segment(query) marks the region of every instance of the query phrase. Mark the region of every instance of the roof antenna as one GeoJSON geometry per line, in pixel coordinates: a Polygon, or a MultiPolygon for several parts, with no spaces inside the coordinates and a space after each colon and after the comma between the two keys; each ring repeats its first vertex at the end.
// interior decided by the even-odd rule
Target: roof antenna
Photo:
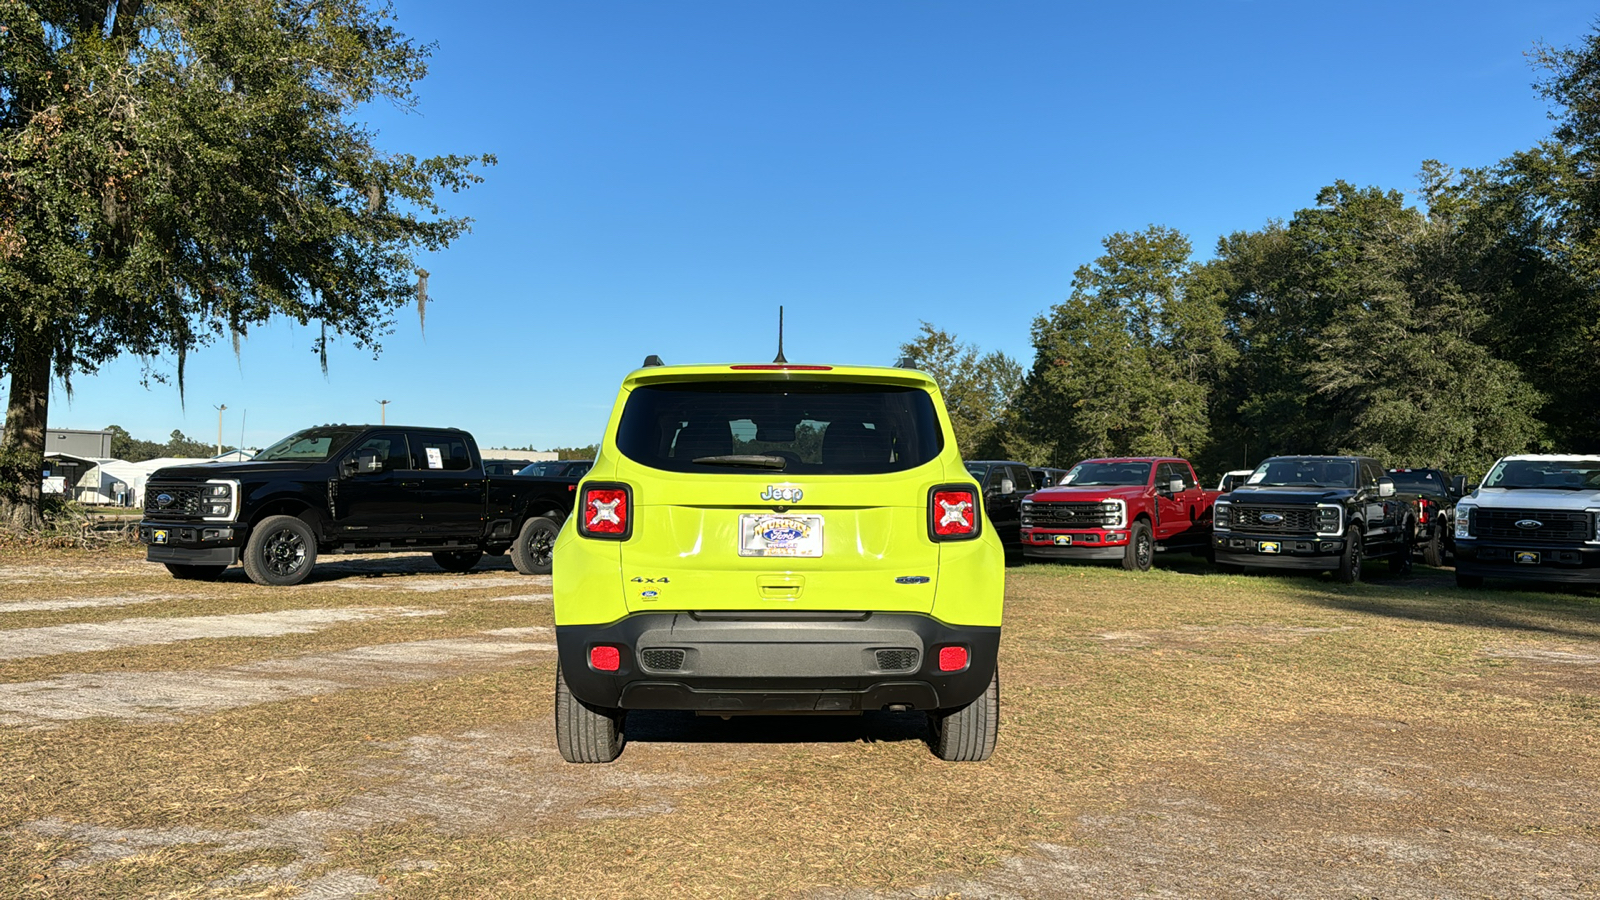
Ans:
{"type": "Polygon", "coordinates": [[[773,364],[787,364],[787,360],[783,352],[783,306],[780,304],[779,313],[778,352],[773,364]]]}

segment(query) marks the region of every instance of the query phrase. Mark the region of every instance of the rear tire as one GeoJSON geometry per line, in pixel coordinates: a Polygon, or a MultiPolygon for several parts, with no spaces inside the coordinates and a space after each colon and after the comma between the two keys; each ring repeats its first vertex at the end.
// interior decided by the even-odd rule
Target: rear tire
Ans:
{"type": "Polygon", "coordinates": [[[1122,561],[1122,569],[1130,571],[1148,572],[1151,567],[1154,551],[1153,540],[1149,524],[1140,519],[1132,525],[1122,561]]]}
{"type": "Polygon", "coordinates": [[[1346,548],[1340,559],[1335,575],[1337,582],[1344,584],[1352,584],[1361,580],[1364,547],[1362,538],[1359,533],[1352,532],[1346,542],[1346,548]]]}
{"type": "Polygon", "coordinates": [[[1473,589],[1482,588],[1484,581],[1484,577],[1480,575],[1476,575],[1464,574],[1458,571],[1454,574],[1457,587],[1463,589],[1473,589]]]}
{"type": "Polygon", "coordinates": [[[266,518],[254,527],[245,549],[243,564],[247,575],[257,584],[275,586],[288,586],[301,583],[309,576],[317,556],[316,538],[309,525],[294,516],[280,515],[266,518]]]}
{"type": "Polygon", "coordinates": [[[181,580],[204,581],[216,581],[228,566],[167,563],[166,567],[175,579],[181,580]]]}
{"type": "Polygon", "coordinates": [[[1433,567],[1442,567],[1445,563],[1446,552],[1445,547],[1445,529],[1449,523],[1441,516],[1435,519],[1432,532],[1428,540],[1423,547],[1423,562],[1427,565],[1433,567]]]}
{"type": "Polygon", "coordinates": [[[439,566],[447,571],[457,573],[465,573],[471,571],[478,563],[482,559],[483,553],[477,550],[462,550],[460,551],[437,551],[432,554],[434,560],[439,566]]]}
{"type": "Polygon", "coordinates": [[[572,695],[558,664],[556,683],[555,710],[555,728],[558,748],[563,758],[569,763],[608,763],[614,761],[621,753],[625,744],[624,724],[625,710],[610,710],[591,706],[572,695]]]}
{"type": "Polygon", "coordinates": [[[518,572],[525,575],[550,574],[553,566],[553,547],[560,526],[548,517],[535,517],[526,521],[511,549],[511,559],[518,572]]]}
{"type": "Polygon", "coordinates": [[[997,742],[1000,705],[997,668],[985,692],[972,702],[956,710],[940,711],[929,714],[932,736],[930,747],[935,755],[942,760],[954,762],[981,762],[989,759],[997,742]]]}

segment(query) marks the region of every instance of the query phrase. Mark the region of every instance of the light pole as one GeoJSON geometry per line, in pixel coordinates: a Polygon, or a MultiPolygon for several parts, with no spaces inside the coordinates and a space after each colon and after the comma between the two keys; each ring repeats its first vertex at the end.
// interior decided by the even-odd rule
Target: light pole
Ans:
{"type": "Polygon", "coordinates": [[[222,447],[223,413],[228,407],[224,404],[220,405],[214,405],[214,408],[218,410],[217,452],[217,456],[221,456],[223,452],[222,447]]]}
{"type": "Polygon", "coordinates": [[[393,401],[385,399],[374,401],[380,404],[380,425],[386,425],[386,406],[393,401]]]}

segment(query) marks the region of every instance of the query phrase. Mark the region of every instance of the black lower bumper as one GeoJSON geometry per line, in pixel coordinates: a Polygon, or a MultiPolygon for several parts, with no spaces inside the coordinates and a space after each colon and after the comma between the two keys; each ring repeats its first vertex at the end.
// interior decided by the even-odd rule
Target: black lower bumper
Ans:
{"type": "Polygon", "coordinates": [[[1095,560],[1121,560],[1126,553],[1126,544],[1112,546],[1080,545],[1060,546],[1023,544],[1024,557],[1040,559],[1095,560]]]}
{"type": "Polygon", "coordinates": [[[193,565],[230,565],[237,561],[246,536],[245,526],[229,523],[191,522],[172,523],[145,521],[139,524],[139,537],[147,546],[147,561],[163,563],[193,565]]]}
{"type": "Polygon", "coordinates": [[[852,712],[890,708],[935,710],[962,707],[978,698],[988,686],[996,667],[1000,627],[948,625],[926,615],[851,613],[791,618],[721,613],[640,613],[607,625],[557,626],[557,644],[562,673],[573,694],[589,704],[607,708],[684,710],[737,713],[852,712]],[[621,654],[618,671],[599,671],[590,664],[590,649],[597,646],[616,647],[621,654]],[[969,651],[966,668],[952,672],[939,671],[939,649],[957,645],[969,651]]]}
{"type": "Polygon", "coordinates": [[[1337,568],[1345,547],[1345,539],[1295,535],[1286,536],[1227,532],[1213,535],[1212,548],[1216,563],[1239,566],[1322,571],[1337,568]]]}
{"type": "Polygon", "coordinates": [[[1600,546],[1539,547],[1475,541],[1456,540],[1455,549],[1455,567],[1458,574],[1495,578],[1571,583],[1600,583],[1600,546]]]}

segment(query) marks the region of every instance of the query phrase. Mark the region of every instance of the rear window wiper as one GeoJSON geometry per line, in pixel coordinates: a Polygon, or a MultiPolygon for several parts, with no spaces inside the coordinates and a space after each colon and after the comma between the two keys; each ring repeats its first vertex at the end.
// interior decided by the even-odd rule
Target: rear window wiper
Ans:
{"type": "Polygon", "coordinates": [[[699,465],[758,468],[780,470],[785,469],[788,463],[787,459],[779,456],[763,455],[722,455],[693,458],[692,462],[699,465]]]}

